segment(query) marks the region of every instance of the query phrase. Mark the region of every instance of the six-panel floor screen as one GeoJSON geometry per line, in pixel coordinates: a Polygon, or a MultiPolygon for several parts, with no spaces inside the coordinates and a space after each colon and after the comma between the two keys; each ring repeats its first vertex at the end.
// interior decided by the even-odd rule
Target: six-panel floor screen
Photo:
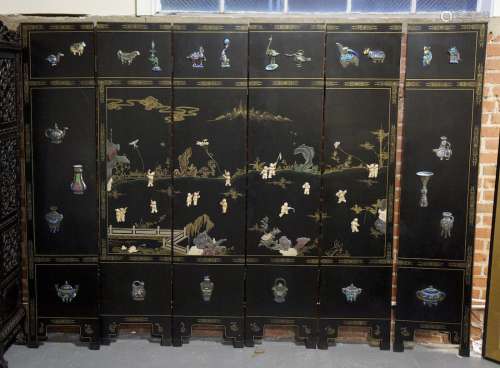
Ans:
{"type": "Polygon", "coordinates": [[[80,325],[81,335],[95,348],[117,336],[121,324],[147,323],[164,344],[183,345],[196,325],[219,325],[236,346],[252,346],[268,325],[290,325],[307,347],[327,348],[343,326],[365,326],[384,350],[390,347],[393,266],[397,264],[397,300],[394,350],[403,351],[403,340],[411,340],[415,329],[447,330],[453,342],[461,343],[461,355],[468,355],[469,307],[483,64],[486,24],[409,25],[406,64],[401,66],[402,25],[396,24],[208,24],[24,24],[22,30],[25,53],[26,96],[25,101],[29,138],[29,167],[31,191],[30,286],[36,296],[30,305],[31,342],[45,338],[48,325],[80,325]],[[398,104],[401,71],[406,75],[400,193],[395,191],[398,104]],[[400,198],[398,260],[393,260],[395,198],[400,198]]]}

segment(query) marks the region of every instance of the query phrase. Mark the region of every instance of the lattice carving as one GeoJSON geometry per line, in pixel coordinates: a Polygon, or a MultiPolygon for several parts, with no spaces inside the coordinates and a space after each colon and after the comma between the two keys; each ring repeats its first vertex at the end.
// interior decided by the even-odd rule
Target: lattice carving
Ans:
{"type": "Polygon", "coordinates": [[[0,42],[8,43],[13,44],[17,44],[19,41],[19,35],[16,31],[11,31],[7,28],[8,27],[1,22],[0,23],[0,42]]]}
{"type": "Polygon", "coordinates": [[[9,59],[5,58],[0,60],[0,123],[15,122],[17,115],[16,92],[16,80],[15,59],[9,59]]]}
{"type": "Polygon", "coordinates": [[[7,274],[13,270],[19,265],[20,259],[20,237],[19,230],[16,223],[15,225],[7,229],[1,234],[2,248],[2,263],[3,273],[7,274]]]}
{"type": "Polygon", "coordinates": [[[18,185],[17,187],[18,179],[18,164],[17,160],[18,154],[18,147],[17,138],[11,136],[6,138],[0,138],[0,218],[4,218],[18,209],[18,185]]]}

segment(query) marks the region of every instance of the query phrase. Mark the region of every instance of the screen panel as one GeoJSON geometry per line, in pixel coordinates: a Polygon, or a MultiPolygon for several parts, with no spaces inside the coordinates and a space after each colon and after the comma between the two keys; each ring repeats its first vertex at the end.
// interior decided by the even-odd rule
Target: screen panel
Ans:
{"type": "Polygon", "coordinates": [[[183,339],[191,336],[191,326],[200,323],[225,326],[224,337],[231,340],[236,347],[243,346],[243,295],[245,251],[246,167],[248,31],[248,25],[242,24],[174,24],[173,47],[175,56],[173,93],[174,101],[173,135],[174,139],[172,160],[173,178],[173,232],[182,232],[183,238],[173,236],[174,288],[176,297],[174,301],[173,336],[174,345],[182,345],[183,339]]]}
{"type": "Polygon", "coordinates": [[[150,326],[151,335],[161,339],[161,345],[171,345],[171,329],[172,237],[179,234],[172,231],[172,166],[171,162],[173,113],[172,108],[172,77],[173,65],[171,24],[161,23],[148,24],[140,23],[97,23],[96,30],[97,57],[96,62],[98,93],[100,167],[101,242],[100,257],[101,269],[102,301],[100,313],[103,343],[107,344],[120,333],[120,325],[132,322],[142,323],[150,326]]]}
{"type": "Polygon", "coordinates": [[[378,339],[381,350],[390,347],[390,294],[392,274],[392,235],[396,130],[399,75],[399,59],[401,44],[401,24],[328,24],[327,28],[326,51],[326,66],[325,119],[322,183],[322,220],[319,348],[328,348],[328,341],[336,339],[339,326],[349,323],[368,327],[372,337],[378,339]]]}
{"type": "Polygon", "coordinates": [[[439,330],[448,332],[451,342],[460,344],[459,355],[469,356],[469,340],[472,269],[479,148],[481,106],[486,38],[486,24],[471,24],[423,25],[409,25],[405,103],[400,224],[400,240],[398,260],[398,296],[397,300],[394,351],[404,350],[404,342],[413,339],[415,329],[439,330]]]}
{"type": "Polygon", "coordinates": [[[30,290],[36,290],[30,301],[29,346],[38,346],[38,340],[46,338],[47,326],[62,323],[79,326],[81,340],[88,341],[93,349],[99,346],[98,312],[97,306],[98,290],[98,248],[100,233],[99,218],[99,184],[96,111],[94,24],[85,23],[45,23],[41,24],[22,24],[21,31],[24,50],[25,100],[27,143],[27,163],[28,233],[30,290]],[[64,307],[77,299],[68,309],[64,307]]]}
{"type": "Polygon", "coordinates": [[[320,191],[324,88],[324,52],[325,26],[321,24],[255,24],[250,24],[249,45],[248,187],[247,231],[247,263],[248,267],[247,286],[248,309],[246,324],[246,345],[253,345],[254,338],[262,337],[264,324],[290,324],[296,327],[296,338],[304,340],[307,347],[316,347],[316,323],[317,313],[313,303],[317,298],[316,285],[318,274],[318,253],[320,234],[320,191]]]}

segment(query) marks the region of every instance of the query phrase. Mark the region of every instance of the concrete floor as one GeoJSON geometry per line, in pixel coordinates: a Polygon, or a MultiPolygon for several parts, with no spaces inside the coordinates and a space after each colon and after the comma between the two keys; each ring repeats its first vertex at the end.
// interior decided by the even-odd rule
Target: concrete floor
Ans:
{"type": "Polygon", "coordinates": [[[235,349],[219,342],[202,339],[195,339],[181,348],[161,347],[155,342],[151,342],[144,338],[128,338],[120,339],[108,346],[102,346],[99,351],[91,351],[72,342],[57,342],[57,338],[45,343],[38,349],[29,349],[24,346],[12,346],[6,355],[10,368],[160,368],[170,367],[181,368],[238,368],[242,367],[275,368],[305,368],[309,367],[320,368],[402,368],[479,368],[498,367],[498,365],[477,357],[465,358],[457,357],[457,349],[440,349],[417,346],[402,353],[395,353],[388,351],[382,351],[364,344],[340,344],[327,350],[308,350],[289,341],[265,341],[254,348],[235,349]]]}

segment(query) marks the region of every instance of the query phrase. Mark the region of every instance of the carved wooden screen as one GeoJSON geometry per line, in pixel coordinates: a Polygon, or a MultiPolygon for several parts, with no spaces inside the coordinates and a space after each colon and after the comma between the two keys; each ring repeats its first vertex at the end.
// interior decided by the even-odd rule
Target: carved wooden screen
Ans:
{"type": "Polygon", "coordinates": [[[225,337],[231,339],[237,348],[243,345],[243,301],[245,249],[246,152],[247,90],[247,45],[248,25],[230,24],[175,24],[174,29],[174,107],[173,130],[174,144],[172,160],[174,186],[172,194],[173,198],[174,294],[173,345],[181,345],[184,337],[191,336],[191,327],[196,324],[223,325],[225,337]]]}
{"type": "Polygon", "coordinates": [[[173,61],[171,50],[171,25],[165,24],[98,23],[96,33],[97,67],[97,81],[99,88],[99,103],[101,199],[101,246],[100,257],[102,342],[107,343],[118,334],[120,324],[133,322],[150,325],[152,335],[161,337],[161,345],[171,344],[171,225],[172,221],[171,200],[172,193],[171,172],[171,138],[172,116],[171,80],[173,61]]]}
{"type": "Polygon", "coordinates": [[[380,347],[388,350],[390,346],[391,290],[392,268],[392,230],[395,152],[401,34],[401,24],[328,25],[326,48],[326,85],[323,182],[323,212],[319,335],[321,348],[327,348],[327,340],[336,338],[339,325],[352,325],[371,326],[371,336],[380,340],[380,347]]]}
{"type": "Polygon", "coordinates": [[[400,240],[397,275],[398,283],[394,351],[403,351],[403,341],[412,339],[415,329],[443,330],[449,332],[451,341],[460,344],[460,355],[469,356],[469,339],[472,265],[479,145],[480,119],[484,57],[486,42],[486,24],[449,24],[445,25],[409,25],[406,75],[405,108],[400,225],[400,240]]]}
{"type": "Polygon", "coordinates": [[[21,278],[21,235],[20,186],[21,173],[20,162],[21,105],[19,88],[21,84],[20,49],[19,38],[17,33],[10,31],[0,21],[0,366],[5,367],[7,364],[3,358],[4,352],[10,345],[18,333],[23,331],[22,325],[26,311],[22,308],[21,278]]]}
{"type": "MultiPolygon", "coordinates": [[[[262,337],[265,324],[293,325],[306,346],[326,348],[342,325],[367,325],[384,350],[388,347],[391,296],[393,188],[401,25],[250,24],[175,24],[99,23],[95,31],[93,24],[27,24],[22,27],[25,62],[29,221],[30,318],[29,343],[35,347],[50,325],[79,325],[82,337],[97,349],[99,333],[105,343],[118,334],[120,323],[147,323],[164,344],[181,345],[195,324],[223,325],[225,335],[238,347],[262,337]]],[[[467,355],[473,230],[479,136],[479,121],[486,28],[483,23],[409,26],[405,112],[404,151],[395,350],[403,350],[403,341],[411,339],[416,328],[447,330],[467,355]]]]}
{"type": "Polygon", "coordinates": [[[28,187],[30,304],[29,309],[30,326],[29,333],[29,345],[35,346],[46,337],[47,325],[79,325],[82,340],[90,341],[91,348],[98,348],[99,325],[98,318],[98,185],[96,165],[97,157],[94,69],[94,33],[92,24],[24,24],[22,28],[23,44],[25,51],[24,71],[26,82],[25,98],[27,130],[27,171],[28,187]]]}
{"type": "Polygon", "coordinates": [[[247,217],[247,295],[246,344],[252,346],[254,338],[262,337],[265,324],[288,324],[296,327],[297,337],[305,339],[308,347],[316,346],[318,255],[320,228],[320,161],[323,114],[324,72],[324,45],[325,29],[323,24],[251,24],[249,44],[248,208],[247,217]]]}

